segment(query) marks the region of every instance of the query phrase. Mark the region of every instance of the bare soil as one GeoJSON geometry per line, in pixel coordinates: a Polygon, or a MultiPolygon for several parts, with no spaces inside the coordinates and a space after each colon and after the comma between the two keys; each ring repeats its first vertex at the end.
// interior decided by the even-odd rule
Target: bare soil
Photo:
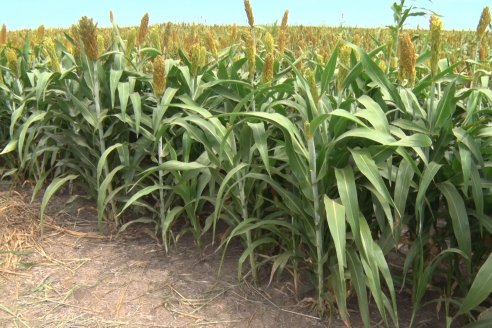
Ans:
{"type": "MultiPolygon", "coordinates": [[[[292,284],[288,281],[275,282],[268,286],[253,286],[246,282],[238,282],[236,274],[237,262],[241,252],[240,245],[235,245],[226,253],[221,276],[217,275],[222,253],[215,253],[212,245],[207,241],[201,253],[190,238],[185,236],[166,253],[154,237],[150,226],[136,225],[116,237],[111,231],[103,235],[97,231],[96,214],[93,202],[79,199],[66,205],[69,196],[62,195],[52,199],[43,237],[39,235],[39,203],[30,204],[27,190],[8,191],[0,186],[0,327],[290,327],[345,327],[337,317],[318,319],[312,309],[312,296],[307,291],[301,300],[294,294],[292,284]]],[[[439,327],[434,314],[422,313],[418,327],[439,327]]],[[[408,296],[403,296],[402,327],[408,322],[410,307],[408,296]]],[[[351,302],[351,315],[353,327],[361,326],[355,303],[351,302]]],[[[381,325],[374,322],[374,328],[381,325]]]]}

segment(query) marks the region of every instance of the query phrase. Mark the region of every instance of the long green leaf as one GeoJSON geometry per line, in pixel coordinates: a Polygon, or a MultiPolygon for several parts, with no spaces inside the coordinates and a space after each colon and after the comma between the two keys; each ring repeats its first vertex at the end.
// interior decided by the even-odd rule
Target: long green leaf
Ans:
{"type": "Polygon", "coordinates": [[[77,175],[70,175],[60,178],[55,178],[50,184],[47,188],[43,196],[40,208],[40,220],[41,236],[44,232],[44,227],[45,211],[48,204],[51,198],[66,182],[71,181],[79,177],[77,175]]]}
{"type": "Polygon", "coordinates": [[[449,212],[452,222],[454,234],[458,243],[459,248],[466,254],[469,261],[471,258],[471,237],[468,214],[463,199],[454,185],[448,181],[437,184],[438,187],[445,197],[447,201],[449,212]]]}

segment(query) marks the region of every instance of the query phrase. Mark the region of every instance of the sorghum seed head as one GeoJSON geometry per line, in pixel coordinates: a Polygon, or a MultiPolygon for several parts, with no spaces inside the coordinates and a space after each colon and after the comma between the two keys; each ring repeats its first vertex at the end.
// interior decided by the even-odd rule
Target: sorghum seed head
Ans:
{"type": "Polygon", "coordinates": [[[90,20],[87,16],[83,16],[79,21],[78,28],[78,33],[84,45],[86,53],[89,59],[96,61],[98,57],[98,53],[97,30],[97,24],[94,23],[91,17],[90,20]]]}
{"type": "Polygon", "coordinates": [[[268,31],[265,35],[264,40],[265,49],[268,55],[269,54],[273,54],[274,50],[274,40],[272,36],[268,31]]]}
{"type": "Polygon", "coordinates": [[[287,9],[284,13],[281,24],[281,29],[285,31],[287,26],[288,20],[289,12],[287,9]]]}
{"type": "Polygon", "coordinates": [[[97,37],[98,50],[99,52],[98,54],[99,56],[103,54],[105,50],[106,46],[105,45],[105,39],[103,35],[102,34],[98,34],[97,37]]]}
{"type": "Polygon", "coordinates": [[[315,76],[314,72],[310,69],[309,68],[305,70],[305,76],[308,82],[311,94],[315,103],[317,103],[319,99],[319,95],[317,85],[315,76]]]}
{"type": "Polygon", "coordinates": [[[274,58],[273,54],[268,54],[265,60],[263,71],[262,82],[265,83],[271,83],[273,79],[273,70],[274,58]]]}
{"type": "Polygon", "coordinates": [[[171,38],[172,30],[172,24],[169,22],[168,22],[165,27],[163,35],[162,44],[163,50],[165,50],[168,48],[169,48],[171,38]]]}
{"type": "Polygon", "coordinates": [[[142,45],[144,43],[147,33],[148,33],[149,17],[148,13],[145,13],[141,20],[141,22],[138,31],[138,37],[137,42],[138,40],[138,45],[142,45]]]}
{"type": "Polygon", "coordinates": [[[409,86],[414,86],[416,72],[415,68],[416,62],[416,54],[414,45],[409,34],[407,33],[402,33],[399,38],[399,46],[398,50],[399,56],[399,75],[400,83],[407,79],[409,86]]]}
{"type": "Polygon", "coordinates": [[[165,56],[161,55],[155,58],[153,64],[153,88],[155,96],[160,97],[163,95],[166,87],[166,81],[165,62],[164,57],[165,56]]]}
{"type": "Polygon", "coordinates": [[[233,24],[231,28],[230,38],[230,42],[233,43],[237,40],[238,36],[237,24],[233,24]]]}
{"type": "Polygon", "coordinates": [[[246,34],[245,33],[244,39],[245,37],[246,49],[246,55],[249,71],[249,77],[251,80],[255,77],[254,76],[256,69],[256,44],[255,39],[252,34],[251,32],[246,34]]]}
{"type": "Polygon", "coordinates": [[[45,34],[45,29],[44,25],[39,25],[36,31],[36,39],[37,43],[41,43],[43,41],[45,34]]]}
{"type": "Polygon", "coordinates": [[[210,51],[216,59],[218,57],[218,53],[217,42],[212,33],[209,29],[207,32],[207,44],[210,51]]]}
{"type": "Polygon", "coordinates": [[[348,67],[350,63],[350,59],[351,49],[350,47],[344,44],[340,46],[339,51],[339,65],[337,77],[337,90],[340,92],[343,88],[343,84],[348,73],[348,67]]]}
{"type": "Polygon", "coordinates": [[[206,53],[206,48],[202,46],[198,43],[196,43],[192,46],[191,51],[191,59],[192,71],[192,75],[195,76],[197,75],[199,70],[204,66],[205,66],[207,58],[206,57],[207,51],[206,53]]]}
{"type": "Polygon", "coordinates": [[[436,75],[438,66],[440,47],[441,37],[441,33],[443,25],[442,21],[437,15],[432,15],[430,19],[430,32],[431,54],[431,74],[433,78],[436,75]]]}
{"type": "Polygon", "coordinates": [[[5,53],[6,58],[9,69],[15,74],[17,74],[17,63],[18,59],[17,52],[13,49],[9,47],[10,48],[6,48],[5,53]]]}
{"type": "Polygon", "coordinates": [[[7,43],[7,29],[5,24],[3,24],[1,29],[0,32],[0,45],[3,45],[7,43]]]}
{"type": "Polygon", "coordinates": [[[50,59],[50,61],[51,67],[54,72],[60,72],[61,70],[59,61],[58,56],[56,52],[55,45],[52,38],[51,39],[50,37],[45,40],[44,44],[46,52],[47,52],[50,59]]]}
{"type": "Polygon", "coordinates": [[[490,10],[488,6],[486,6],[483,10],[480,19],[479,23],[477,27],[477,39],[482,39],[486,32],[487,27],[490,25],[491,21],[491,17],[490,10]]]}
{"type": "Polygon", "coordinates": [[[248,24],[252,27],[254,26],[254,17],[252,8],[249,0],[244,0],[244,4],[245,10],[248,20],[248,24]]]}

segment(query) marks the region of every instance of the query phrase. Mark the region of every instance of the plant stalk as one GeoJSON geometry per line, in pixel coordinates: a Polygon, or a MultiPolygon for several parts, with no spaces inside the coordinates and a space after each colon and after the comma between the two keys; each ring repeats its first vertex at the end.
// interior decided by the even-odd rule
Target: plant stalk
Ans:
{"type": "MultiPolygon", "coordinates": [[[[323,282],[324,278],[323,261],[322,262],[323,254],[323,242],[322,229],[323,227],[320,214],[319,194],[317,178],[316,157],[316,151],[313,137],[309,131],[307,140],[309,155],[309,163],[310,179],[313,197],[314,217],[315,221],[316,237],[317,263],[317,281],[318,301],[318,305],[321,313],[323,313],[323,288],[324,284],[323,282]]],[[[307,130],[309,130],[308,126],[307,130]]]]}

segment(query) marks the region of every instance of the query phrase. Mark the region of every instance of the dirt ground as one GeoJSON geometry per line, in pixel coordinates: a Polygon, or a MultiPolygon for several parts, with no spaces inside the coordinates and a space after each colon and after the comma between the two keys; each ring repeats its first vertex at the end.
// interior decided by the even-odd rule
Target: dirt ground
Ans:
{"type": "MultiPolygon", "coordinates": [[[[137,226],[118,236],[98,233],[96,227],[96,212],[90,201],[80,200],[64,206],[69,196],[58,196],[50,207],[50,216],[46,219],[44,236],[39,238],[39,203],[30,204],[28,191],[9,191],[0,186],[0,242],[0,292],[0,327],[290,327],[345,327],[338,318],[320,319],[310,310],[311,302],[308,294],[301,300],[295,298],[291,282],[276,282],[269,286],[253,286],[245,282],[239,283],[236,277],[236,266],[241,250],[236,245],[226,254],[222,276],[216,276],[222,253],[214,254],[212,245],[206,244],[203,254],[199,252],[191,239],[184,237],[166,254],[147,226],[137,226]]],[[[424,313],[418,327],[437,327],[434,317],[424,313]]],[[[354,327],[360,327],[356,306],[352,306],[351,315],[354,327]]],[[[402,318],[402,328],[408,319],[402,318]]]]}

